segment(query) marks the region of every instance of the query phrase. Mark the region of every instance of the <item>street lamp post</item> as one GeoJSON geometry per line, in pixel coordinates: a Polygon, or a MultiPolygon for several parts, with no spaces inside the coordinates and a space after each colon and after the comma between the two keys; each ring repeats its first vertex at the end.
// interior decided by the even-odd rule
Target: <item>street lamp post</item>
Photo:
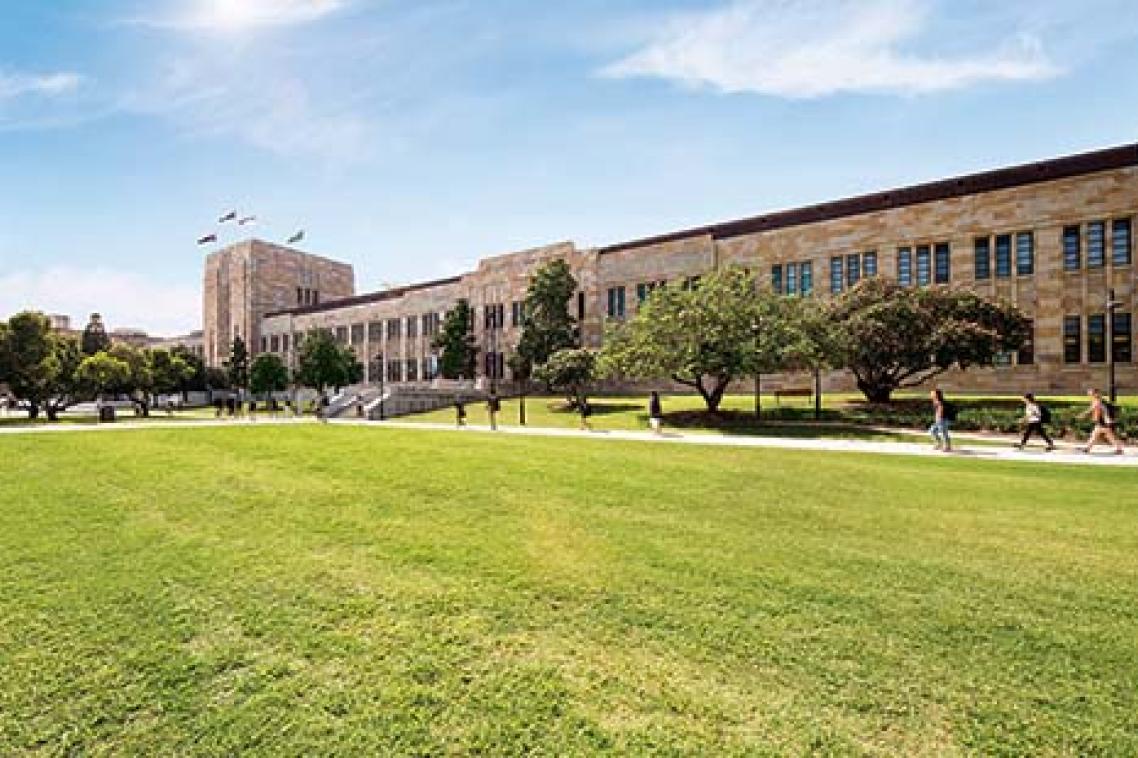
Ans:
{"type": "Polygon", "coordinates": [[[1120,303],[1115,296],[1115,290],[1111,289],[1108,293],[1108,299],[1106,304],[1107,316],[1107,354],[1109,378],[1109,397],[1112,404],[1117,403],[1116,369],[1114,357],[1114,328],[1115,312],[1120,303]]]}
{"type": "Polygon", "coordinates": [[[384,397],[386,364],[385,353],[381,351],[378,361],[379,391],[379,420],[384,421],[384,397]]]}
{"type": "Polygon", "coordinates": [[[761,374],[758,363],[759,355],[760,323],[756,321],[751,324],[751,327],[754,338],[755,362],[754,391],[754,413],[756,421],[761,420],[761,374]]]}

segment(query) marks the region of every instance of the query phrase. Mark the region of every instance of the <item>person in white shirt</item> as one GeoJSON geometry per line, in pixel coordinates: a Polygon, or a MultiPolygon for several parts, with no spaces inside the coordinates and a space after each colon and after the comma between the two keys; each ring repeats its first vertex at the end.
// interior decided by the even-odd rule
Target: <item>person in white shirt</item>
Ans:
{"type": "Polygon", "coordinates": [[[1032,393],[1023,394],[1025,428],[1020,443],[1016,445],[1016,449],[1023,449],[1027,444],[1032,434],[1037,434],[1046,442],[1046,451],[1053,451],[1055,446],[1053,441],[1046,431],[1045,411],[1037,401],[1032,393]]]}

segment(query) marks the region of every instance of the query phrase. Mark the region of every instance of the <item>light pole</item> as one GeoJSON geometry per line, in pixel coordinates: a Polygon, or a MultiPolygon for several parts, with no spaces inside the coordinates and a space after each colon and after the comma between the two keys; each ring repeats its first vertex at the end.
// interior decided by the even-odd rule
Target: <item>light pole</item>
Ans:
{"type": "Polygon", "coordinates": [[[1117,403],[1116,371],[1114,356],[1114,323],[1115,311],[1121,303],[1115,298],[1115,289],[1110,289],[1108,293],[1108,299],[1106,303],[1107,317],[1107,354],[1109,377],[1109,397],[1112,404],[1117,403]]]}
{"type": "Polygon", "coordinates": [[[379,387],[379,420],[384,421],[384,385],[386,366],[385,353],[381,351],[379,358],[377,360],[378,365],[379,387]]]}
{"type": "Polygon", "coordinates": [[[751,328],[754,338],[755,363],[754,404],[754,413],[756,421],[761,420],[761,373],[759,369],[760,326],[760,322],[757,320],[751,324],[751,328]]]}

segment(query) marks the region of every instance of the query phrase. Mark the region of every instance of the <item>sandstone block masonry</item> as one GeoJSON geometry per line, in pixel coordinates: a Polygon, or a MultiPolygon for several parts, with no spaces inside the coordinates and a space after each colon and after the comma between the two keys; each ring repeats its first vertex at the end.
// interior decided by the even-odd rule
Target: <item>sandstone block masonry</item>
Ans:
{"type": "MultiPolygon", "coordinates": [[[[327,328],[343,342],[354,346],[368,368],[368,381],[431,382],[438,359],[429,345],[444,312],[462,297],[475,309],[482,375],[508,379],[505,357],[513,351],[520,334],[519,306],[533,270],[554,257],[568,261],[581,287],[572,309],[580,316],[585,344],[599,346],[606,319],[629,319],[654,286],[662,282],[691,281],[729,265],[746,267],[786,296],[835,297],[864,277],[887,276],[911,287],[956,286],[1014,302],[1033,319],[1033,342],[1016,355],[1001,356],[998,367],[942,377],[937,382],[953,391],[1074,393],[1106,382],[1106,367],[1113,356],[1121,389],[1138,392],[1138,374],[1133,354],[1133,332],[1138,293],[1133,235],[1138,206],[1138,144],[903,188],[587,250],[567,242],[484,259],[474,271],[452,278],[347,299],[279,308],[257,322],[246,303],[232,292],[235,286],[266,272],[250,269],[239,254],[224,276],[217,261],[207,263],[207,308],[212,275],[228,284],[229,313],[250,313],[247,324],[213,322],[221,334],[239,328],[261,339],[254,347],[294,358],[297,336],[312,328],[327,328]],[[1112,319],[1105,303],[1112,290],[1118,303],[1112,319]]],[[[849,377],[839,372],[826,378],[829,388],[849,388],[849,377]]],[[[801,377],[775,377],[771,384],[805,382],[801,377]]]]}

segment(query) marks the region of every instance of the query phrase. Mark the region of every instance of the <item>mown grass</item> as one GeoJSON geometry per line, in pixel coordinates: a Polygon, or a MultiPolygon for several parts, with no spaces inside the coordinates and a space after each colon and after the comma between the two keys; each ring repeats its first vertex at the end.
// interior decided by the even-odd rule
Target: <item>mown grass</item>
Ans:
{"type": "Polygon", "coordinates": [[[6,477],[0,489],[0,754],[587,754],[603,752],[724,755],[764,753],[989,754],[1134,754],[1138,749],[1138,526],[1134,471],[792,452],[326,426],[246,427],[0,437],[6,477]]]}

